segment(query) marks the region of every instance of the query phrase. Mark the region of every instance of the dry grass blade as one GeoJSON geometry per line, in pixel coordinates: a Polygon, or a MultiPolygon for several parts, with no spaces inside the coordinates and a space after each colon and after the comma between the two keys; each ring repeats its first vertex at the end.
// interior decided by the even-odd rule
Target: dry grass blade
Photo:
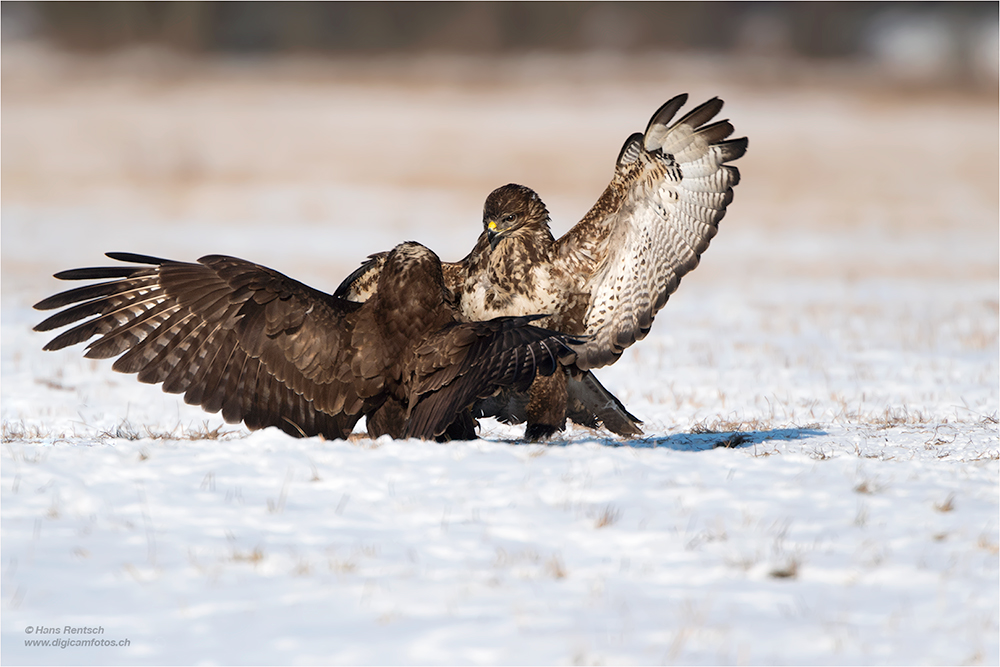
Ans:
{"type": "Polygon", "coordinates": [[[951,493],[944,501],[936,503],[933,506],[936,511],[943,513],[954,511],[955,507],[955,494],[951,493]]]}
{"type": "Polygon", "coordinates": [[[595,528],[601,528],[613,525],[619,520],[621,513],[619,510],[610,505],[608,505],[595,520],[595,528]]]}

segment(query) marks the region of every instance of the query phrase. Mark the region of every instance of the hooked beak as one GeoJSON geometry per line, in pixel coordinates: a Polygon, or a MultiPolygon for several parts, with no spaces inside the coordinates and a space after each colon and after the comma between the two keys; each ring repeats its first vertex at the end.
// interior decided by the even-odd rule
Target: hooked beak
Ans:
{"type": "Polygon", "coordinates": [[[487,236],[491,249],[494,250],[499,241],[502,233],[498,230],[496,222],[491,220],[487,225],[487,236]]]}

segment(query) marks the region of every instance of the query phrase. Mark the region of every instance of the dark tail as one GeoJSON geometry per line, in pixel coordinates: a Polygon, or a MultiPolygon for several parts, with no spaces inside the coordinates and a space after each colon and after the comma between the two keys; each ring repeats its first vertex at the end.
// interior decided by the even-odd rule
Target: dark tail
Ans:
{"type": "Polygon", "coordinates": [[[568,398],[567,417],[576,423],[593,428],[602,425],[611,432],[623,437],[639,436],[643,434],[640,427],[641,421],[626,410],[623,404],[600,383],[591,371],[570,375],[567,388],[568,398]]]}

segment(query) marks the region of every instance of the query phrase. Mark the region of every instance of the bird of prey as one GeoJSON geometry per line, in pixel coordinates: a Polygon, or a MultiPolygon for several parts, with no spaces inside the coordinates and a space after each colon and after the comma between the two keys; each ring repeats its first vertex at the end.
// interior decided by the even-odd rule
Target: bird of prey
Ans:
{"type": "Polygon", "coordinates": [[[44,346],[53,351],[98,336],[86,349],[86,358],[116,358],[113,370],[136,374],[143,383],[161,383],[165,392],[183,393],[186,402],[221,414],[229,424],[243,421],[250,430],[275,426],[294,436],[347,437],[362,415],[367,418],[368,435],[448,440],[475,438],[472,405],[503,388],[525,391],[537,374],[551,374],[563,363],[571,364],[575,356],[569,345],[580,341],[529,324],[536,316],[501,317],[478,322],[459,322],[452,294],[444,287],[440,260],[432,251],[417,243],[402,243],[385,256],[375,295],[363,305],[321,292],[270,269],[233,257],[210,255],[190,264],[128,253],[107,253],[128,265],[70,270],[56,274],[57,279],[103,281],[59,293],[34,305],[39,310],[65,308],[34,327],[39,332],[75,324],[44,346]]]}
{"type": "MultiPolygon", "coordinates": [[[[583,219],[557,240],[550,231],[548,211],[539,196],[528,187],[512,184],[494,190],[485,201],[482,232],[473,250],[459,262],[443,264],[445,284],[459,296],[462,317],[469,321],[531,313],[547,313],[542,325],[564,333],[588,336],[577,350],[576,375],[561,373],[537,378],[526,396],[513,390],[484,407],[504,419],[528,422],[528,437],[544,437],[564,428],[567,415],[575,421],[573,403],[581,385],[600,386],[589,370],[614,363],[628,346],[647,335],[655,316],[676,289],[682,277],[697,266],[733,198],[733,188],[739,181],[739,171],[728,164],[746,153],[747,138],[728,139],[735,129],[728,120],[712,121],[724,104],[716,97],[673,120],[688,98],[684,94],[667,101],[654,113],[645,130],[628,137],[619,154],[611,182],[583,219]]],[[[362,302],[377,293],[377,279],[386,256],[382,253],[370,256],[334,293],[362,302]]],[[[617,422],[603,424],[623,436],[639,427],[615,398],[615,405],[590,402],[582,417],[608,413],[617,422]]]]}

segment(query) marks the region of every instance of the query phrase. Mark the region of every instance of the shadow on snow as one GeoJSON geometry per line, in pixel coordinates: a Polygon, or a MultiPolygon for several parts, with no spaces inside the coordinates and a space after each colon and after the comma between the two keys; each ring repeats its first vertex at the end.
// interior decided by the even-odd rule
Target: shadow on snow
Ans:
{"type": "MultiPolygon", "coordinates": [[[[606,437],[565,440],[555,439],[546,443],[533,443],[560,446],[593,442],[609,447],[664,448],[680,451],[702,451],[720,448],[749,448],[765,442],[779,440],[797,440],[826,435],[825,431],[812,428],[783,428],[779,429],[739,432],[680,433],[671,435],[647,437],[631,440],[622,440],[606,437]]],[[[533,444],[523,441],[511,441],[512,444],[533,444]]]]}

